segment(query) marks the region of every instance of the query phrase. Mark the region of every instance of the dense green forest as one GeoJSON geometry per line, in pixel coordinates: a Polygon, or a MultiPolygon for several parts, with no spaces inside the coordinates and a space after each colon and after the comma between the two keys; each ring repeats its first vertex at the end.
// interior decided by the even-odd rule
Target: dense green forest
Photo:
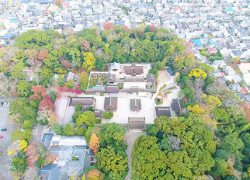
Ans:
{"type": "MultiPolygon", "coordinates": [[[[132,179],[204,179],[208,177],[219,177],[223,179],[250,179],[250,127],[246,120],[245,113],[242,108],[241,102],[227,86],[216,81],[212,76],[213,68],[197,60],[191,52],[186,49],[185,42],[167,30],[154,28],[147,26],[141,26],[133,29],[129,29],[121,27],[113,27],[100,31],[96,29],[87,29],[76,34],[69,31],[61,34],[51,30],[46,31],[32,30],[24,33],[16,39],[14,46],[5,47],[0,50],[0,76],[1,80],[0,95],[14,96],[18,97],[12,104],[10,110],[10,118],[16,125],[18,129],[12,133],[13,140],[27,143],[32,139],[31,130],[37,123],[52,125],[56,133],[64,135],[84,135],[89,141],[91,128],[98,122],[91,111],[82,113],[77,111],[73,118],[75,122],[75,126],[68,124],[62,127],[57,124],[53,110],[53,104],[63,87],[75,88],[74,84],[64,81],[64,76],[67,72],[72,71],[80,76],[79,90],[83,91],[87,88],[88,74],[91,70],[105,70],[109,62],[136,62],[141,63],[145,62],[152,63],[152,73],[157,74],[158,70],[163,69],[168,66],[177,72],[176,77],[181,90],[180,98],[184,109],[180,116],[174,118],[160,117],[155,120],[155,124],[147,128],[147,135],[141,137],[137,140],[133,150],[132,179]],[[86,129],[82,129],[82,124],[88,122],[86,129]]],[[[124,135],[124,129],[114,124],[103,127],[96,133],[99,139],[98,151],[96,149],[97,167],[107,179],[123,179],[127,171],[127,160],[125,152],[126,146],[122,140],[124,135]]],[[[13,153],[12,170],[22,176],[27,165],[24,153],[24,148],[20,148],[17,153],[13,153]],[[19,162],[21,167],[16,166],[19,162]]],[[[44,152],[38,149],[39,156],[37,166],[41,167],[45,163],[44,152]]],[[[92,137],[95,143],[97,138],[92,137]]]]}

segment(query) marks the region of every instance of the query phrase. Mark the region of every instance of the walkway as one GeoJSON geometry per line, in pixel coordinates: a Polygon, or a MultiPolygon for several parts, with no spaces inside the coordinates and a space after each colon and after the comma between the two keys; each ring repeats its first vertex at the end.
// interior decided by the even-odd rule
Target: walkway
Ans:
{"type": "Polygon", "coordinates": [[[131,179],[132,171],[132,156],[131,158],[132,154],[133,146],[137,138],[146,133],[139,131],[127,131],[126,136],[125,134],[125,139],[128,145],[127,148],[126,152],[127,154],[128,160],[128,164],[129,170],[127,175],[125,179],[125,180],[129,180],[131,179]]]}

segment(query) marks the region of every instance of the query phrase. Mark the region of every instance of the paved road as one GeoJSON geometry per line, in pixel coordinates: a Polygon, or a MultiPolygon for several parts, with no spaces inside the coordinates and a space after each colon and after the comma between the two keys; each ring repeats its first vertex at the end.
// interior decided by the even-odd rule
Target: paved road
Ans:
{"type": "Polygon", "coordinates": [[[128,131],[125,136],[125,139],[128,145],[126,152],[128,157],[128,164],[129,170],[127,175],[125,179],[125,180],[129,180],[131,179],[132,169],[132,157],[131,159],[132,154],[133,146],[137,138],[146,133],[142,132],[130,131],[128,131]]]}
{"type": "Polygon", "coordinates": [[[4,132],[0,131],[0,136],[2,135],[4,136],[3,139],[0,139],[0,150],[3,154],[0,157],[0,180],[11,180],[12,178],[9,167],[10,161],[11,158],[7,155],[7,150],[9,146],[10,146],[12,142],[11,137],[11,133],[14,129],[14,125],[10,123],[9,123],[8,119],[9,115],[9,108],[0,106],[0,128],[7,128],[7,131],[4,132]]]}

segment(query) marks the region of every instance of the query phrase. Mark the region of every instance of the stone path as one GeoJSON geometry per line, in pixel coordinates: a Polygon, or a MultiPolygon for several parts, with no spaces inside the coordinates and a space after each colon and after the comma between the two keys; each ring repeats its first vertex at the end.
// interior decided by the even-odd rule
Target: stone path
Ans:
{"type": "Polygon", "coordinates": [[[132,154],[133,146],[137,138],[146,133],[142,132],[143,131],[128,131],[125,136],[125,139],[128,145],[126,152],[127,154],[128,160],[128,164],[129,170],[127,175],[125,179],[125,180],[129,180],[131,179],[132,169],[132,156],[131,158],[132,154]]]}

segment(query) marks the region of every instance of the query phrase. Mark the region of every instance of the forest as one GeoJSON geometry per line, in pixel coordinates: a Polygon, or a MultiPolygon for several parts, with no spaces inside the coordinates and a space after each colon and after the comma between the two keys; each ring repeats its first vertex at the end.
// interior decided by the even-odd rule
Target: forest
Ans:
{"type": "MultiPolygon", "coordinates": [[[[240,100],[226,85],[220,83],[212,76],[213,68],[199,61],[186,46],[186,42],[167,30],[150,26],[140,26],[132,29],[110,25],[101,30],[93,29],[86,29],[78,33],[66,30],[62,35],[53,30],[42,31],[38,30],[32,30],[24,33],[17,37],[14,45],[0,49],[0,77],[1,81],[0,96],[11,96],[16,97],[10,108],[10,120],[14,122],[17,128],[12,134],[12,138],[17,144],[8,151],[9,155],[13,157],[11,164],[11,171],[21,176],[25,176],[30,161],[41,167],[46,163],[45,150],[39,146],[34,149],[39,156],[33,161],[29,159],[29,153],[35,153],[31,143],[33,126],[50,124],[56,133],[68,136],[77,135],[85,136],[89,143],[91,148],[96,154],[97,162],[96,169],[88,170],[100,179],[124,179],[128,170],[127,159],[125,151],[126,145],[123,141],[125,130],[117,124],[103,125],[100,129],[94,126],[100,123],[91,110],[84,112],[77,110],[73,118],[74,124],[68,124],[63,127],[58,124],[53,107],[54,101],[61,93],[66,91],[78,94],[85,91],[88,83],[88,75],[91,70],[106,70],[108,63],[115,62],[123,63],[127,62],[152,63],[152,73],[157,75],[158,70],[163,69],[167,66],[172,68],[176,73],[176,80],[181,89],[180,97],[183,110],[179,116],[171,118],[161,117],[155,119],[155,124],[148,126],[146,130],[146,135],[141,137],[137,140],[133,149],[132,160],[132,179],[138,180],[157,179],[205,179],[210,177],[231,180],[241,179],[246,180],[250,178],[250,127],[240,100]],[[79,84],[64,81],[64,75],[69,72],[73,72],[79,75],[80,79],[79,84]]],[[[111,116],[107,112],[104,116],[111,116]]]]}

